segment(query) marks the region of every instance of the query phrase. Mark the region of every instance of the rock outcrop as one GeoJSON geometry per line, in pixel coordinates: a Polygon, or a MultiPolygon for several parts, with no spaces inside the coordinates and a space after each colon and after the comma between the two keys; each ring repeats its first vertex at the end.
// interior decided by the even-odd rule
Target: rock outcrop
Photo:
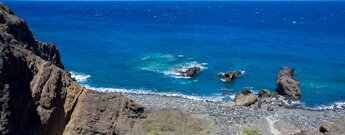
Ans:
{"type": "Polygon", "coordinates": [[[89,90],[85,90],[79,97],[76,105],[74,110],[71,115],[70,119],[66,126],[64,130],[64,134],[82,134],[80,135],[89,134],[131,134],[136,135],[141,133],[140,125],[135,124],[136,119],[146,118],[145,111],[146,111],[144,107],[135,103],[122,95],[118,93],[103,93],[89,90]]]}
{"type": "Polygon", "coordinates": [[[258,96],[261,98],[270,98],[272,95],[270,91],[266,89],[263,89],[259,91],[258,96]]]}
{"type": "Polygon", "coordinates": [[[258,99],[258,96],[254,94],[252,94],[250,90],[246,89],[243,90],[243,91],[236,94],[235,99],[235,104],[239,106],[250,106],[256,103],[258,99]]]}
{"type": "Polygon", "coordinates": [[[257,94],[253,94],[249,89],[246,88],[242,91],[237,93],[235,97],[235,101],[234,104],[230,102],[223,105],[228,106],[235,106],[233,105],[240,106],[246,106],[250,107],[254,109],[260,109],[262,108],[266,110],[270,111],[274,110],[273,109],[272,103],[273,104],[272,96],[269,90],[265,89],[259,90],[261,91],[257,94]]]}
{"type": "Polygon", "coordinates": [[[200,73],[201,69],[202,68],[194,66],[192,67],[191,67],[184,71],[179,71],[177,75],[180,76],[188,77],[192,77],[198,75],[200,73]]]}
{"type": "Polygon", "coordinates": [[[27,134],[33,134],[37,135],[44,134],[96,134],[100,133],[105,134],[122,134],[140,131],[134,128],[136,119],[144,118],[147,111],[147,109],[135,103],[131,100],[118,93],[108,94],[101,93],[89,90],[77,84],[63,69],[64,67],[61,61],[58,51],[53,43],[43,43],[36,40],[23,20],[18,17],[7,7],[3,4],[0,4],[0,107],[0,134],[6,135],[27,134]]]}
{"type": "Polygon", "coordinates": [[[232,71],[230,72],[220,73],[216,75],[216,76],[222,80],[224,82],[230,82],[234,79],[242,75],[242,72],[238,71],[232,71]]]}
{"type": "Polygon", "coordinates": [[[276,92],[280,95],[285,96],[287,99],[292,100],[300,100],[301,95],[300,92],[299,81],[293,78],[294,72],[294,68],[283,67],[279,72],[276,79],[276,92]]]}

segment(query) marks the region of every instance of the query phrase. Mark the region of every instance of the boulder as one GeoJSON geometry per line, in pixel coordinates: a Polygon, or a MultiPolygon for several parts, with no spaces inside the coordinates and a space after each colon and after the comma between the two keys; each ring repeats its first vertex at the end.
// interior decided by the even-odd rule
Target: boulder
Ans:
{"type": "Polygon", "coordinates": [[[325,122],[319,127],[319,131],[322,133],[324,133],[329,132],[332,127],[332,123],[325,121],[327,122],[325,122]]]}
{"type": "Polygon", "coordinates": [[[250,106],[254,104],[258,101],[258,96],[254,94],[250,93],[249,94],[247,90],[249,89],[244,89],[243,91],[236,94],[235,99],[235,104],[239,106],[250,106]]]}
{"type": "Polygon", "coordinates": [[[300,90],[299,81],[293,78],[294,70],[294,68],[283,67],[278,74],[276,80],[276,92],[280,95],[287,97],[288,99],[295,100],[300,100],[300,90]]]}
{"type": "Polygon", "coordinates": [[[258,102],[258,106],[257,106],[259,109],[262,108],[269,111],[273,111],[272,100],[273,99],[269,96],[267,95],[270,95],[266,93],[268,92],[266,90],[261,90],[259,94],[258,102]],[[267,92],[263,92],[265,91],[266,91],[267,92]]]}
{"type": "Polygon", "coordinates": [[[267,98],[272,96],[270,91],[266,89],[264,89],[260,90],[260,92],[258,94],[259,97],[262,98],[267,98]]]}
{"type": "Polygon", "coordinates": [[[199,74],[201,70],[201,68],[196,66],[192,66],[194,67],[191,67],[184,71],[178,71],[178,76],[191,77],[195,76],[199,74]]]}
{"type": "Polygon", "coordinates": [[[252,93],[250,89],[246,88],[245,87],[242,91],[242,94],[247,95],[251,93],[252,93]]]}
{"type": "Polygon", "coordinates": [[[243,74],[239,71],[232,71],[230,72],[220,73],[216,75],[216,76],[222,80],[224,82],[230,82],[234,79],[242,75],[243,74]]]}

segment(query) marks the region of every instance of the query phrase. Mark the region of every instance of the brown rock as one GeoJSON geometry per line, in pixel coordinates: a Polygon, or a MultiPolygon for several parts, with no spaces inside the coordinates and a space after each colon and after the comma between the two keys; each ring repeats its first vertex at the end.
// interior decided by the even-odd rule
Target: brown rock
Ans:
{"type": "Polygon", "coordinates": [[[201,68],[199,67],[193,66],[195,67],[191,67],[189,68],[185,71],[180,71],[178,72],[178,76],[191,77],[195,76],[199,74],[201,70],[201,68]]]}
{"type": "Polygon", "coordinates": [[[247,95],[251,93],[252,93],[250,89],[246,88],[243,90],[242,89],[242,94],[247,95]]]}
{"type": "Polygon", "coordinates": [[[229,72],[221,73],[217,74],[217,77],[221,79],[222,81],[226,82],[230,82],[234,79],[242,75],[243,74],[239,71],[233,71],[229,72]]]}
{"type": "Polygon", "coordinates": [[[329,132],[332,127],[332,123],[328,122],[324,122],[319,128],[319,131],[323,133],[328,132],[329,132]]]}
{"type": "Polygon", "coordinates": [[[95,133],[102,134],[135,134],[134,132],[138,130],[138,126],[135,126],[135,118],[145,118],[145,108],[142,106],[136,104],[131,100],[118,93],[103,93],[89,90],[85,90],[80,96],[73,112],[70,120],[66,126],[63,134],[91,134],[95,133]]]}
{"type": "Polygon", "coordinates": [[[292,100],[300,100],[300,91],[299,82],[293,78],[294,70],[294,68],[283,67],[280,71],[277,76],[276,83],[277,87],[276,88],[276,92],[281,95],[285,96],[292,100]]]}
{"type": "Polygon", "coordinates": [[[58,51],[54,45],[50,43],[42,43],[36,40],[23,20],[16,16],[4,5],[0,3],[0,103],[0,135],[33,134],[46,134],[59,135],[65,131],[66,134],[78,134],[76,133],[91,134],[103,133],[110,134],[124,134],[125,131],[130,133],[136,129],[132,126],[135,120],[144,118],[147,109],[137,104],[120,94],[109,94],[94,92],[78,85],[75,81],[71,79],[70,75],[64,71],[58,51]],[[100,119],[105,120],[102,122],[93,122],[100,119]],[[79,118],[84,120],[77,121],[79,118]],[[68,128],[65,127],[68,122],[68,128]]]}
{"type": "Polygon", "coordinates": [[[235,103],[236,105],[245,106],[250,106],[258,101],[258,96],[254,94],[245,92],[246,90],[245,88],[245,90],[236,94],[235,99],[235,103]]]}
{"type": "Polygon", "coordinates": [[[261,89],[263,90],[260,90],[259,94],[258,92],[259,97],[263,98],[267,98],[272,96],[270,91],[266,89],[261,89]]]}

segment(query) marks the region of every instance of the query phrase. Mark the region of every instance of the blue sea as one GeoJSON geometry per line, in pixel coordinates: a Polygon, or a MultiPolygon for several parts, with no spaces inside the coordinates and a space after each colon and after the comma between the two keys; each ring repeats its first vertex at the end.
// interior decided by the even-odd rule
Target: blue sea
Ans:
{"type": "Polygon", "coordinates": [[[233,95],[246,87],[251,88],[255,93],[264,88],[274,91],[276,76],[281,67],[287,66],[296,68],[294,77],[300,81],[302,99],[301,103],[308,107],[326,108],[335,104],[345,103],[345,2],[241,2],[221,1],[213,2],[209,1],[199,2],[175,1],[157,2],[61,2],[12,2],[8,1],[4,3],[9,5],[17,15],[25,19],[37,39],[56,43],[67,71],[71,72],[82,85],[101,91],[115,91],[179,96],[201,100],[221,101],[233,99],[233,95]],[[193,78],[183,78],[175,76],[177,70],[188,68],[190,66],[202,66],[201,74],[193,78]],[[215,74],[227,71],[242,71],[246,73],[229,84],[217,79],[215,74]]]}

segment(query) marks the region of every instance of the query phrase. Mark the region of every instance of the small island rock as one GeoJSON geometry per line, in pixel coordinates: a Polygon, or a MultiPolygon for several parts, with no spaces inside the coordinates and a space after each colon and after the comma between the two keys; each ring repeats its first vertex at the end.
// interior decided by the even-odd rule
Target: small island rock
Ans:
{"type": "Polygon", "coordinates": [[[242,72],[238,71],[233,71],[229,72],[221,73],[217,74],[217,77],[221,79],[222,81],[226,82],[230,82],[234,79],[242,75],[242,72]]]}
{"type": "Polygon", "coordinates": [[[200,73],[201,69],[200,67],[194,66],[192,67],[191,67],[184,71],[178,71],[178,76],[191,77],[195,76],[200,73]]]}

